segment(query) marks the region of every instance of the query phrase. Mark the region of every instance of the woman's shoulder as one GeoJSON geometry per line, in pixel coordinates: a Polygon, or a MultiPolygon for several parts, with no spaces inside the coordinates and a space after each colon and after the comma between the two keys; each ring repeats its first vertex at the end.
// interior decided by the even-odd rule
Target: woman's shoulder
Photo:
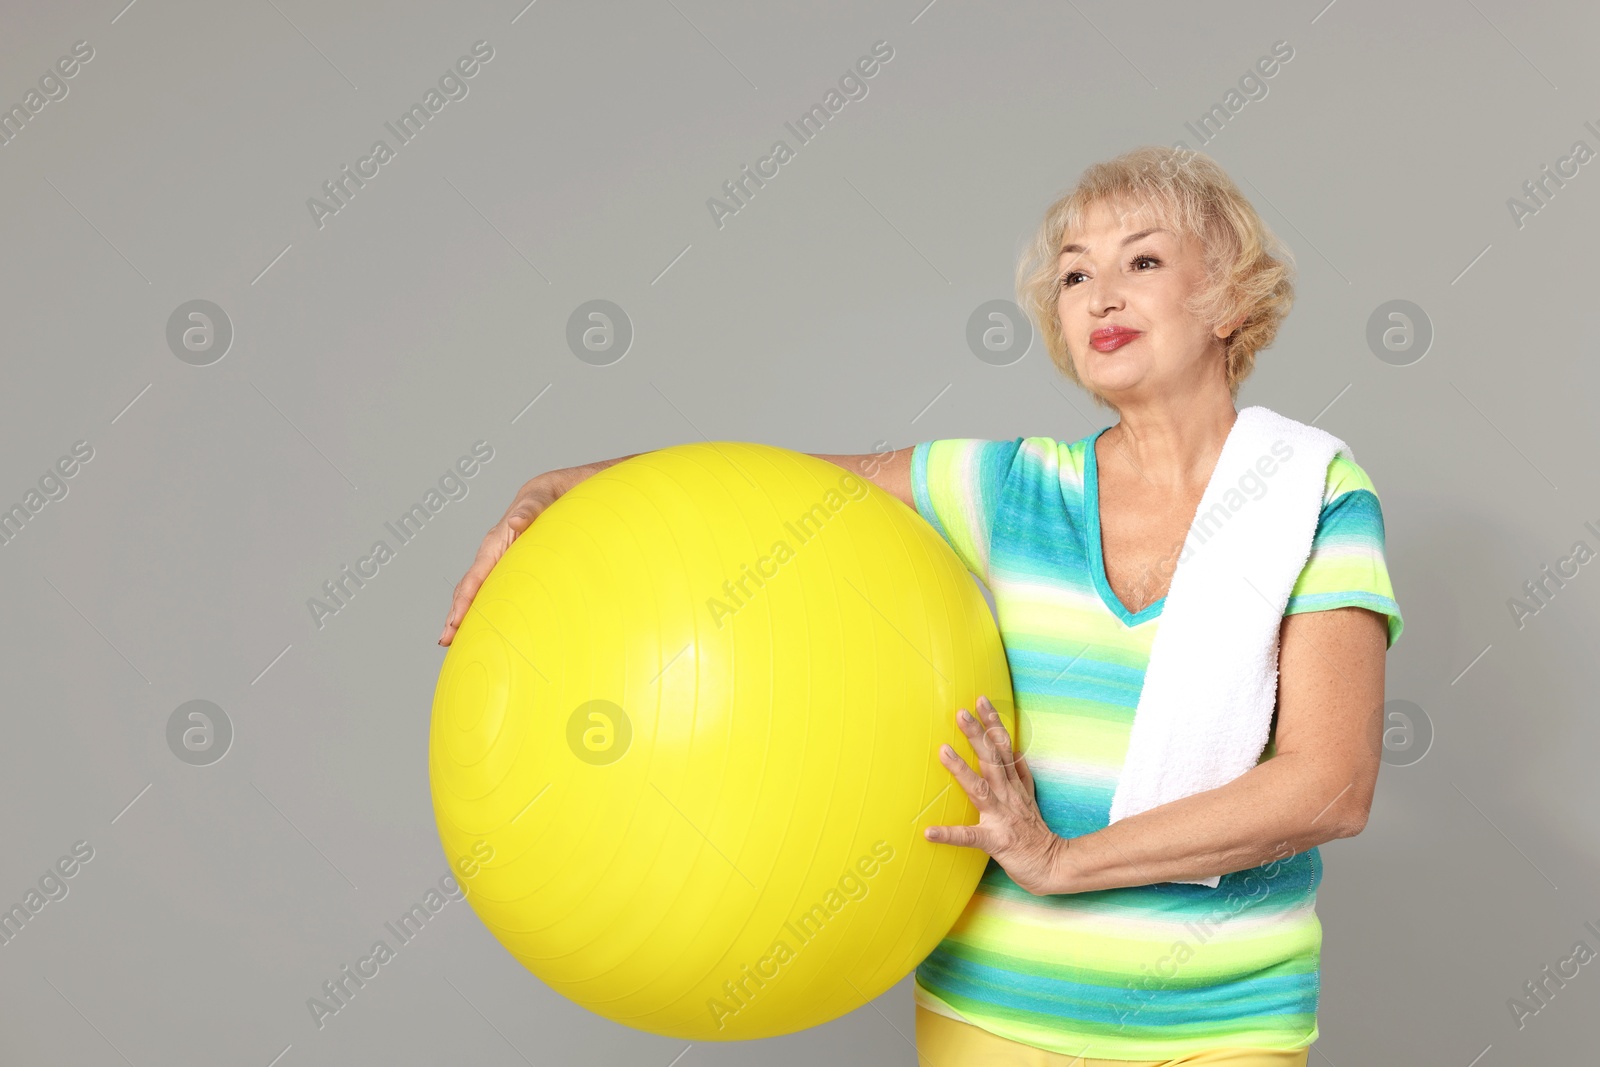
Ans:
{"type": "Polygon", "coordinates": [[[1036,477],[1070,483],[1081,487],[1084,480],[1086,459],[1094,431],[1077,440],[1069,441],[1043,435],[1017,437],[1017,460],[1029,465],[1036,477]]]}
{"type": "Polygon", "coordinates": [[[1330,506],[1347,494],[1353,492],[1370,493],[1375,503],[1378,495],[1374,484],[1364,468],[1346,453],[1341,452],[1335,454],[1327,469],[1323,500],[1323,507],[1330,506]]]}
{"type": "Polygon", "coordinates": [[[942,438],[921,442],[916,447],[924,452],[940,452],[950,455],[981,456],[990,461],[999,460],[1012,461],[1025,457],[1035,460],[1059,460],[1068,456],[1081,456],[1092,434],[1071,443],[1043,435],[1019,435],[1011,438],[942,438]]]}
{"type": "Polygon", "coordinates": [[[1081,452],[1092,437],[1092,433],[1074,441],[1067,441],[1045,435],[1023,435],[1014,439],[1020,450],[1040,454],[1065,454],[1069,452],[1081,452]]]}
{"type": "Polygon", "coordinates": [[[1092,433],[1075,441],[1065,441],[1045,435],[1020,435],[1010,438],[943,438],[920,442],[913,451],[912,466],[914,480],[919,476],[932,480],[952,476],[962,479],[973,479],[996,486],[1053,478],[1082,485],[1087,445],[1093,438],[1092,433]]]}
{"type": "Polygon", "coordinates": [[[1074,440],[1065,440],[1045,435],[1024,435],[1013,439],[1019,453],[1037,457],[1046,457],[1062,462],[1070,460],[1076,465],[1081,467],[1081,460],[1098,431],[1091,431],[1083,436],[1074,440]]]}

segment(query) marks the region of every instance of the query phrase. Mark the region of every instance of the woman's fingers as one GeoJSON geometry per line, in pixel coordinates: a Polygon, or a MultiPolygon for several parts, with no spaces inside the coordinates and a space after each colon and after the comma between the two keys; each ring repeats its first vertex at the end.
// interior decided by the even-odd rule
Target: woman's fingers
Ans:
{"type": "Polygon", "coordinates": [[[973,717],[963,708],[958,715],[958,724],[971,741],[986,774],[993,768],[998,781],[1020,781],[1017,770],[1018,759],[1015,754],[1009,736],[996,710],[984,695],[977,700],[977,716],[973,717]]]}
{"type": "Polygon", "coordinates": [[[1032,775],[1022,757],[1016,754],[1003,722],[987,697],[978,697],[976,718],[961,708],[957,716],[958,725],[978,755],[981,774],[975,771],[947,745],[940,746],[939,758],[980,811],[977,825],[933,826],[923,832],[928,841],[981,849],[997,861],[1017,885],[1036,895],[1049,892],[1064,841],[1051,831],[1038,807],[1032,775]]]}
{"type": "MultiPolygon", "coordinates": [[[[963,757],[947,744],[939,747],[938,758],[980,810],[980,821],[982,813],[992,802],[993,793],[989,782],[971,769],[963,757]]],[[[967,847],[983,848],[983,828],[979,825],[937,825],[925,828],[924,837],[930,841],[967,847]]],[[[967,731],[969,726],[963,723],[962,730],[967,731]]]]}
{"type": "MultiPolygon", "coordinates": [[[[982,774],[976,772],[950,745],[941,745],[937,756],[980,811],[980,824],[983,812],[992,808],[995,802],[995,786],[989,779],[996,764],[996,757],[987,738],[983,724],[965,709],[959,709],[957,717],[958,726],[967,737],[977,755],[982,774]]],[[[984,828],[980,825],[929,826],[923,834],[927,840],[967,847],[983,848],[984,828]]]]}
{"type": "Polygon", "coordinates": [[[990,782],[983,776],[974,771],[961,755],[948,745],[943,745],[939,754],[940,761],[951,773],[967,793],[981,812],[994,795],[990,782]]]}
{"type": "Polygon", "coordinates": [[[1022,762],[1015,752],[1009,735],[997,711],[984,695],[978,698],[978,712],[984,727],[984,738],[994,761],[1007,781],[1021,783],[1023,771],[1019,769],[1022,762]]]}
{"type": "MultiPolygon", "coordinates": [[[[981,823],[984,813],[998,814],[1013,798],[1014,793],[1023,795],[1032,800],[1033,786],[1031,775],[1012,749],[1009,736],[996,710],[984,695],[977,700],[977,716],[964,709],[958,709],[957,725],[967,737],[977,757],[980,771],[976,771],[948,745],[940,746],[939,758],[979,809],[981,823]]],[[[975,847],[983,837],[984,828],[980,825],[930,827],[925,835],[930,840],[975,847]]]]}
{"type": "Polygon", "coordinates": [[[486,534],[479,547],[472,564],[454,589],[451,606],[438,644],[448,646],[460,626],[481,586],[495,565],[514,541],[533,521],[546,505],[529,483],[518,495],[500,521],[486,534]]]}
{"type": "Polygon", "coordinates": [[[1020,783],[1031,797],[1036,795],[1035,783],[1032,777],[1030,769],[1025,758],[1017,755],[1013,764],[1020,783]]]}
{"type": "Polygon", "coordinates": [[[925,831],[925,838],[932,842],[981,849],[987,852],[987,847],[981,843],[980,827],[975,825],[954,825],[952,826],[930,826],[925,831]]]}
{"type": "Polygon", "coordinates": [[[451,605],[438,644],[449,645],[483,582],[511,541],[510,532],[503,520],[491,529],[480,544],[472,564],[454,588],[451,605]]]}

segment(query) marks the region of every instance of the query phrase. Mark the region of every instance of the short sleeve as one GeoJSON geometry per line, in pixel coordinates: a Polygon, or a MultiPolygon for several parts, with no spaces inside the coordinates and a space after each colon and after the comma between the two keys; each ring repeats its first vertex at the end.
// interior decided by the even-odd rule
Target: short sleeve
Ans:
{"type": "Polygon", "coordinates": [[[913,448],[911,467],[912,490],[917,512],[934,527],[973,574],[989,584],[988,567],[993,518],[1000,492],[1024,439],[1021,435],[1013,440],[943,439],[921,442],[913,448]]]}
{"type": "Polygon", "coordinates": [[[1365,471],[1341,453],[1329,463],[1322,506],[1309,557],[1291,593],[1284,615],[1349,606],[1366,608],[1386,616],[1389,648],[1394,646],[1404,626],[1394,595],[1386,563],[1384,524],[1379,500],[1365,471]]]}

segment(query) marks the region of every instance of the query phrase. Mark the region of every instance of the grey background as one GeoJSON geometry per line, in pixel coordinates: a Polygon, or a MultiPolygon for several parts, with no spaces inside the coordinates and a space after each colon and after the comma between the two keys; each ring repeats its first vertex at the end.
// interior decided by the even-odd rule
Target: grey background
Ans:
{"type": "Polygon", "coordinates": [[[700,439],[755,440],[813,452],[864,452],[944,436],[1077,438],[1114,420],[1056,374],[1039,344],[1006,367],[976,359],[964,340],[972,309],[1011,296],[1014,258],[1046,206],[1088,164],[1144,143],[1185,143],[1218,159],[1297,255],[1298,305],[1240,396],[1344,437],[1379,488],[1405,635],[1389,659],[1388,696],[1420,707],[1435,735],[1425,759],[1385,768],[1369,828],[1326,849],[1321,1035],[1312,1063],[1524,1064],[1591,1056],[1600,980],[1588,966],[1519,1030],[1506,1002],[1600,926],[1593,635],[1600,580],[1588,565],[1519,629],[1507,601],[1597,525],[1595,240],[1600,164],[1588,164],[1519,228],[1506,202],[1600,122],[1595,6],[1501,1],[1178,4],[896,2],[753,5],[684,0],[312,4],[302,0],[5,3],[0,9],[0,104],[10,108],[80,39],[95,55],[0,154],[1,505],[12,506],[80,439],[94,455],[0,553],[4,723],[0,900],[9,908],[79,839],[95,855],[0,953],[0,1060],[22,1064],[424,1064],[913,1063],[910,980],[835,1023],[754,1046],[685,1043],[627,1030],[562,1000],[522,969],[457,901],[319,1031],[305,1003],[446,872],[426,785],[427,723],[450,587],[524,479],[555,467],[700,439]],[[319,630],[305,604],[481,438],[495,455],[428,527],[319,630]],[[468,88],[320,229],[305,206],[480,38],[495,50],[468,88]],[[833,121],[720,229],[705,205],[880,39],[895,55],[833,121]],[[621,305],[636,333],[625,359],[595,367],[567,349],[567,317],[592,298],[621,305]],[[233,323],[232,349],[207,367],[179,360],[166,342],[168,316],[192,299],[214,300],[233,323]],[[168,719],[196,698],[222,707],[235,734],[223,760],[194,767],[168,748],[168,719]],[[1397,367],[1368,347],[1368,318],[1397,298],[1419,305],[1436,334],[1425,357],[1397,367]],[[1295,54],[1208,144],[1186,129],[1281,39],[1295,54]]]}

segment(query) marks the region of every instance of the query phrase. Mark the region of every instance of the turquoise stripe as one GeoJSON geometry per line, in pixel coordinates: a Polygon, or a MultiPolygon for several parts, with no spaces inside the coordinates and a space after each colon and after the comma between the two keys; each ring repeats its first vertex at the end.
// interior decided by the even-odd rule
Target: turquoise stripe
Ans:
{"type": "Polygon", "coordinates": [[[1317,975],[1280,970],[1260,975],[1234,986],[1209,988],[1120,986],[1028,972],[1028,961],[987,953],[964,951],[959,944],[947,940],[918,967],[915,979],[937,995],[954,1003],[960,998],[979,1005],[993,1002],[995,992],[1003,989],[1005,1005],[1015,1012],[1050,1016],[1065,1006],[1077,1023],[1122,1029],[1125,1036],[1140,1030],[1158,1033],[1163,1026],[1231,1021],[1243,1013],[1290,1017],[1298,1024],[1306,998],[1316,993],[1317,975]]]}
{"type": "Polygon", "coordinates": [[[949,534],[941,518],[937,513],[928,494],[927,471],[928,455],[933,442],[921,442],[914,447],[911,460],[911,476],[913,493],[916,510],[945,540],[950,541],[949,534]]]}

